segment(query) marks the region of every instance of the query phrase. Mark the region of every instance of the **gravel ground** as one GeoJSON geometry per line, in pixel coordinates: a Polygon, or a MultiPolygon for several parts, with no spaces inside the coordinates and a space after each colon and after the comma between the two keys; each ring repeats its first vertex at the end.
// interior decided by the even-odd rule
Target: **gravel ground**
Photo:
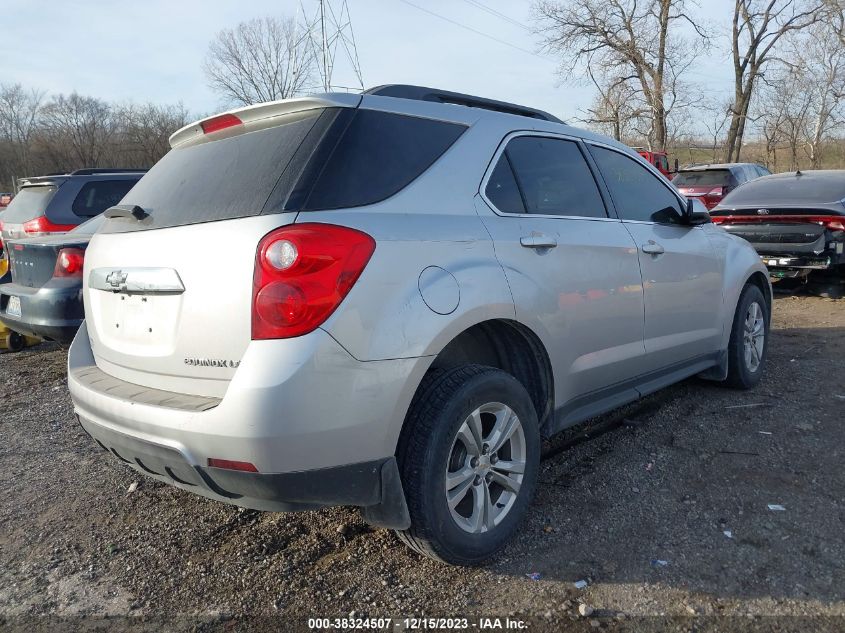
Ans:
{"type": "Polygon", "coordinates": [[[388,531],[367,527],[354,510],[343,508],[288,515],[239,510],[148,480],[101,452],[76,423],[65,384],[65,350],[49,343],[0,360],[0,629],[79,626],[79,615],[113,627],[157,629],[166,618],[168,630],[307,629],[305,616],[470,616],[470,627],[480,616],[523,617],[531,630],[589,629],[636,630],[845,630],[845,475],[843,469],[845,302],[811,297],[779,296],[776,301],[766,377],[752,392],[730,391],[694,378],[556,437],[545,445],[539,492],[518,538],[492,565],[478,569],[449,568],[414,555],[388,531]]]}

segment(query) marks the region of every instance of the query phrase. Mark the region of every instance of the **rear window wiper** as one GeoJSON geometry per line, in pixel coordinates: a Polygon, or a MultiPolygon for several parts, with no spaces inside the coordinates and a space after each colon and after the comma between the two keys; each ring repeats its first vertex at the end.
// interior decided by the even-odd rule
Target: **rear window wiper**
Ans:
{"type": "Polygon", "coordinates": [[[117,218],[130,218],[141,221],[150,216],[143,208],[137,205],[116,205],[104,211],[104,217],[108,219],[117,218]]]}

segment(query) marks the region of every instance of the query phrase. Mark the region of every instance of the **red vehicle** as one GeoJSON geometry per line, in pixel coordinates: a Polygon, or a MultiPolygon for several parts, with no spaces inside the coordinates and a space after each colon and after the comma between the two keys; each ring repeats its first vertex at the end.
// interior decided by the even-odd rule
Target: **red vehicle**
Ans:
{"type": "Polygon", "coordinates": [[[661,172],[666,178],[671,180],[671,174],[678,172],[678,159],[674,160],[674,169],[670,169],[670,165],[668,155],[665,151],[653,151],[638,147],[633,149],[641,156],[661,172]]]}
{"type": "Polygon", "coordinates": [[[742,184],[770,174],[769,170],[762,166],[752,163],[731,163],[729,164],[716,164],[694,165],[678,170],[672,181],[680,193],[690,198],[697,198],[701,200],[709,211],[721,202],[723,198],[742,184]]]}

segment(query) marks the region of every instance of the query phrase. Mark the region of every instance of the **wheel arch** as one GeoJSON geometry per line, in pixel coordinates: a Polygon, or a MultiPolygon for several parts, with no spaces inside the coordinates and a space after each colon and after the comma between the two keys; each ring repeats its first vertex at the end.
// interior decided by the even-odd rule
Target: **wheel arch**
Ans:
{"type": "Polygon", "coordinates": [[[548,353],[539,336],[523,324],[511,319],[495,318],[479,322],[465,329],[451,339],[434,358],[416,389],[403,421],[403,430],[416,400],[432,375],[465,364],[487,365],[503,370],[518,380],[526,389],[534,404],[541,430],[553,416],[554,404],[554,386],[553,371],[548,353]]]}

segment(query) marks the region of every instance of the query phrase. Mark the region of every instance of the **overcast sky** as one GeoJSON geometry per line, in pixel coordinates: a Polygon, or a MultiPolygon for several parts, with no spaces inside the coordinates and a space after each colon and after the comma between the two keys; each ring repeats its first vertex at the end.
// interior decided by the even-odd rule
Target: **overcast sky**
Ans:
{"type": "MultiPolygon", "coordinates": [[[[208,113],[221,109],[221,100],[208,88],[201,67],[210,39],[220,30],[250,18],[295,13],[299,0],[43,0],[3,0],[0,45],[0,83],[17,82],[54,93],[75,91],[113,101],[182,102],[192,113],[208,113]]],[[[476,0],[509,17],[510,21],[485,11],[465,0],[348,0],[366,87],[389,83],[408,83],[432,86],[517,102],[549,111],[570,121],[591,104],[592,90],[575,76],[562,82],[556,74],[557,62],[537,53],[537,38],[525,27],[532,27],[529,0],[476,0]],[[441,18],[447,18],[488,36],[479,34],[441,18]]],[[[704,83],[700,89],[710,94],[728,90],[730,78],[726,41],[721,40],[712,54],[695,65],[688,79],[704,83]]],[[[730,19],[730,0],[702,0],[703,7],[697,12],[713,34],[725,33],[730,19]]],[[[353,76],[339,53],[334,83],[352,86],[353,76]]],[[[317,6],[315,0],[302,0],[309,13],[317,6]]]]}

